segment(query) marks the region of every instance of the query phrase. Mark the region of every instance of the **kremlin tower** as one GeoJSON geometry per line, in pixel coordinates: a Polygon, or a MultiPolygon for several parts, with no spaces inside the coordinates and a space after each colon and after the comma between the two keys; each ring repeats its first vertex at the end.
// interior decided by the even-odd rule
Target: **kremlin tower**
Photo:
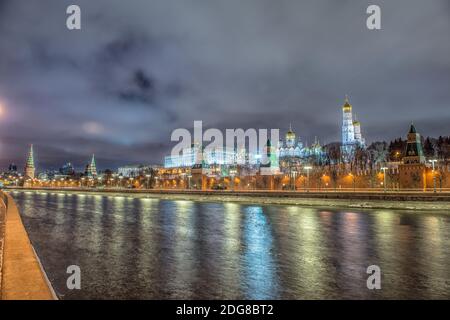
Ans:
{"type": "Polygon", "coordinates": [[[31,143],[25,167],[25,177],[30,177],[28,178],[34,179],[35,177],[35,170],[34,157],[33,146],[31,143]]]}
{"type": "Polygon", "coordinates": [[[423,151],[420,134],[416,130],[414,124],[411,124],[407,137],[407,145],[403,159],[403,163],[399,165],[399,186],[403,189],[414,189],[423,188],[425,191],[427,187],[426,170],[426,160],[423,151]]]}
{"type": "Polygon", "coordinates": [[[404,164],[423,164],[426,162],[422,146],[420,134],[418,134],[414,125],[412,122],[409,132],[407,136],[407,142],[406,151],[403,160],[404,164]]]}
{"type": "Polygon", "coordinates": [[[93,177],[97,176],[96,164],[95,160],[95,156],[93,153],[92,158],[90,164],[89,163],[86,167],[86,171],[85,174],[89,177],[93,177]]]}

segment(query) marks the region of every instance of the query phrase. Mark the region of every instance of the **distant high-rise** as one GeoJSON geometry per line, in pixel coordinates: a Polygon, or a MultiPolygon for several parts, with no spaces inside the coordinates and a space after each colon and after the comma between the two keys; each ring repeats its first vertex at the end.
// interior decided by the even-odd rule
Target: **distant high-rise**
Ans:
{"type": "Polygon", "coordinates": [[[33,145],[30,145],[30,147],[26,163],[25,168],[25,176],[30,178],[33,179],[35,178],[35,169],[34,158],[33,145]]]}
{"type": "Polygon", "coordinates": [[[73,166],[69,161],[68,163],[64,164],[59,170],[59,172],[63,175],[73,175],[75,174],[75,170],[73,166]]]}
{"type": "Polygon", "coordinates": [[[11,163],[8,168],[8,171],[12,173],[16,173],[17,171],[17,165],[15,163],[11,163]]]}

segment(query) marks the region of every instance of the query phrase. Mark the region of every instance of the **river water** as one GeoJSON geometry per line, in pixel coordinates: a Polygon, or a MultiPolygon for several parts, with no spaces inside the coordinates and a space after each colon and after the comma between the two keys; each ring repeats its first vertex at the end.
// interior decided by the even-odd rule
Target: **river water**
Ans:
{"type": "Polygon", "coordinates": [[[42,192],[11,192],[21,212],[22,218],[37,253],[56,292],[61,299],[333,299],[450,298],[450,214],[443,212],[430,213],[382,210],[337,209],[322,209],[291,206],[201,202],[42,192]],[[81,271],[81,290],[69,290],[66,285],[67,269],[71,265],[78,265],[81,271]],[[381,290],[367,289],[367,268],[371,265],[378,265],[381,271],[381,290]]]}

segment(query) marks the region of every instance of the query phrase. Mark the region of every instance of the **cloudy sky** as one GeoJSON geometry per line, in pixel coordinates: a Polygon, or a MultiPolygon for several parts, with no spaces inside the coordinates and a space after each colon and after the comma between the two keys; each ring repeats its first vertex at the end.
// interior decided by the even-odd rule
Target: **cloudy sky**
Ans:
{"type": "Polygon", "coordinates": [[[412,120],[423,135],[450,135],[450,0],[349,1],[249,0],[130,0],[126,1],[0,0],[0,167],[4,168],[12,161],[23,167],[28,144],[34,143],[39,168],[58,167],[69,160],[81,168],[95,152],[100,169],[131,163],[159,163],[173,145],[169,137],[174,128],[192,128],[194,120],[203,120],[205,127],[228,128],[280,128],[283,132],[291,123],[302,140],[311,142],[316,135],[324,143],[340,140],[341,108],[345,94],[349,96],[368,142],[404,136],[412,120]],[[69,31],[66,27],[66,6],[77,3],[82,9],[82,31],[69,31]],[[379,4],[382,11],[382,31],[369,31],[366,27],[366,9],[369,4],[379,4]]]}

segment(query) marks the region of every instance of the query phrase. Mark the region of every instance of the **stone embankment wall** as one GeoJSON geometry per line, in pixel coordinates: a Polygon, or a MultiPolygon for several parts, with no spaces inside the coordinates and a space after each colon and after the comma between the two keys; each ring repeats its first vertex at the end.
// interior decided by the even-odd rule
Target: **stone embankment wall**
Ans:
{"type": "Polygon", "coordinates": [[[6,206],[3,201],[4,200],[0,198],[0,291],[1,293],[2,285],[2,274],[3,258],[4,238],[5,218],[6,210],[6,206]]]}
{"type": "Polygon", "coordinates": [[[2,232],[0,235],[2,245],[0,269],[1,280],[0,289],[0,298],[3,300],[52,300],[57,298],[45,274],[32,246],[27,233],[24,227],[17,208],[11,196],[0,191],[0,223],[2,232]]]}

